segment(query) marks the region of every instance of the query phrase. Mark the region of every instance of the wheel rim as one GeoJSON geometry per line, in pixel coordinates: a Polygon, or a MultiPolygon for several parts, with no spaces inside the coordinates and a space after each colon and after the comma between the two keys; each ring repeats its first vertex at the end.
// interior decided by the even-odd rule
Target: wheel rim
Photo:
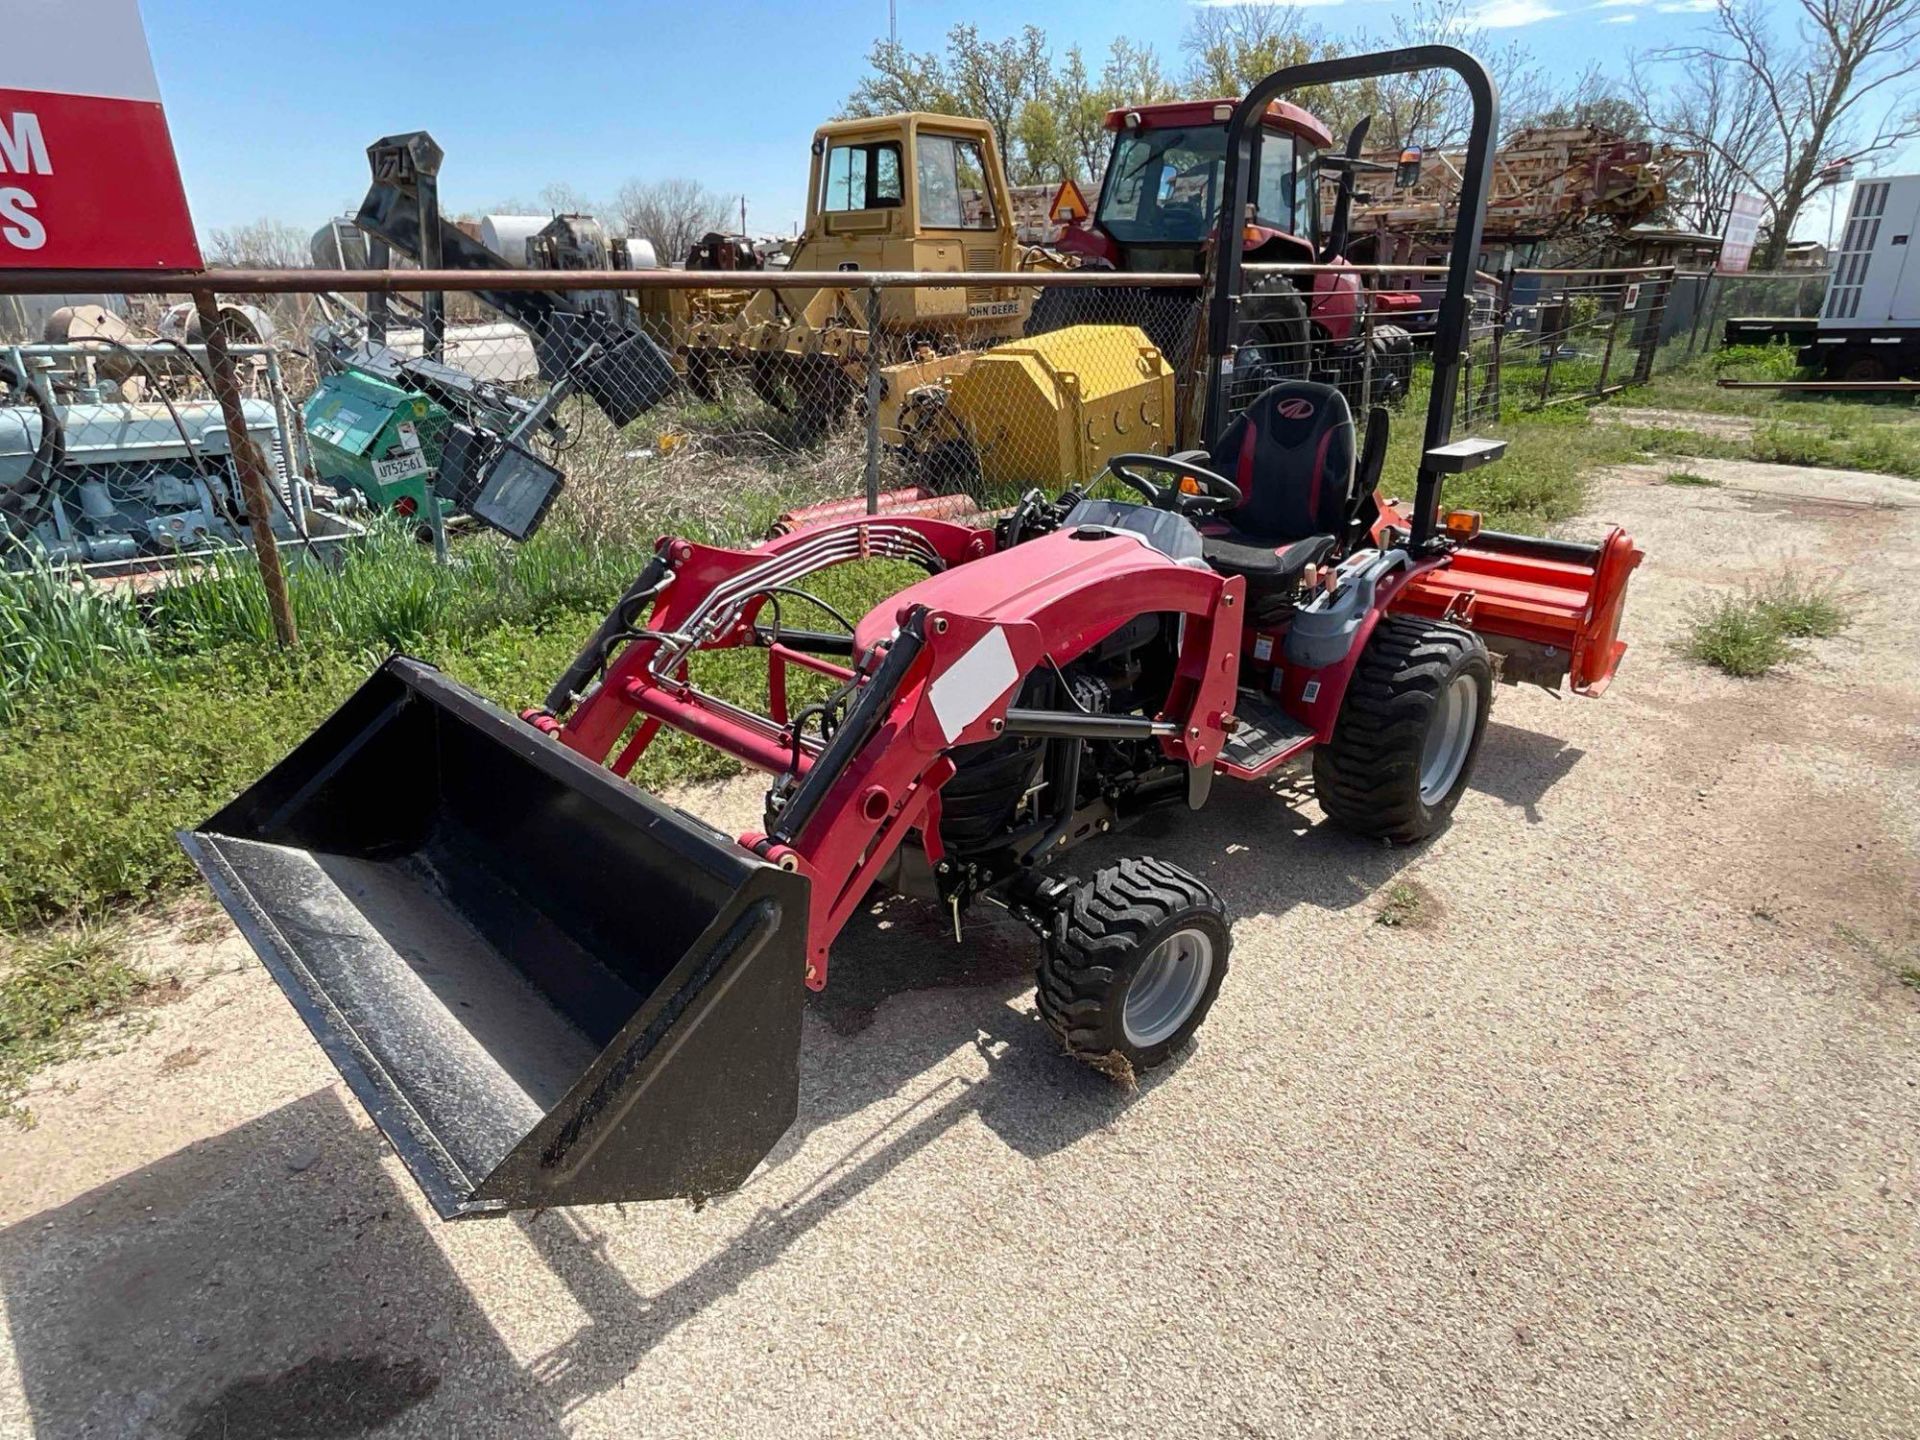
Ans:
{"type": "Polygon", "coordinates": [[[1479,691],[1472,674],[1458,674],[1442,694],[1429,726],[1423,748],[1420,776],[1421,801],[1430,806],[1438,803],[1451,792],[1465,764],[1475,730],[1479,706],[1479,691]]]}
{"type": "Polygon", "coordinates": [[[1159,943],[1143,962],[1128,989],[1123,1007],[1122,1024],[1127,1041],[1136,1048],[1160,1044],[1179,1030],[1195,1009],[1209,982],[1214,962],[1214,946],[1210,937],[1198,929],[1184,929],[1159,943]]]}

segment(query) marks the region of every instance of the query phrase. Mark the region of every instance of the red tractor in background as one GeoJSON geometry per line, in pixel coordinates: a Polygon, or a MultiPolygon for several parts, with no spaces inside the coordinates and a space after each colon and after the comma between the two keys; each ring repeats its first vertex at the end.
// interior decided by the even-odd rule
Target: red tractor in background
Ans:
{"type": "Polygon", "coordinates": [[[1222,989],[1234,939],[1224,903],[1199,876],[1156,856],[1104,858],[1082,877],[1060,873],[1064,856],[1149,814],[1202,809],[1219,780],[1257,782],[1302,762],[1331,821],[1390,843],[1418,842],[1445,827],[1471,779],[1498,677],[1600,694],[1623,656],[1618,627],[1638,549],[1617,527],[1596,544],[1492,533],[1439,505],[1444,477],[1498,460],[1503,443],[1450,437],[1492,146],[1493,86],[1481,64],[1453,47],[1429,46],[1281,70],[1257,86],[1226,124],[1224,206],[1233,214],[1262,150],[1261,118],[1279,90],[1444,66],[1466,82],[1476,111],[1437,334],[1423,448],[1408,503],[1381,489],[1388,412],[1373,411],[1363,444],[1340,390],[1310,379],[1282,379],[1236,416],[1225,405],[1244,271],[1238,246],[1219,257],[1200,382],[1208,449],[1184,455],[1116,455],[1107,472],[1137,498],[1032,491],[997,523],[883,514],[823,521],[741,548],[669,536],[537,708],[512,717],[422,662],[395,656],[282,762],[181,843],[442,1216],[719,1193],[742,1185],[797,1117],[804,992],[826,986],[835,938],[878,895],[937,904],[960,930],[975,905],[1004,906],[1039,938],[1035,1008],[1066,1051],[1113,1072],[1159,1066],[1189,1042],[1222,989]],[[771,777],[759,826],[730,837],[629,783],[634,764],[668,731],[689,737],[771,777]],[[856,620],[804,588],[823,569],[879,557],[925,572],[856,620]],[[764,707],[713,693],[709,660],[765,657],[764,707]],[[802,628],[801,604],[841,628],[802,628]]]}
{"type": "MultiPolygon", "coordinates": [[[[1247,289],[1234,342],[1242,358],[1241,389],[1250,396],[1276,380],[1320,376],[1341,385],[1359,372],[1366,346],[1373,350],[1374,396],[1387,401],[1404,394],[1411,374],[1413,336],[1397,319],[1410,319],[1425,303],[1418,293],[1373,288],[1347,261],[1349,219],[1357,174],[1394,169],[1360,158],[1371,119],[1356,124],[1338,153],[1326,124],[1302,107],[1276,99],[1261,117],[1261,154],[1242,208],[1241,253],[1244,264],[1321,265],[1310,277],[1268,272],[1247,289]],[[1323,216],[1321,175],[1338,174],[1332,214],[1323,216]]],[[[1087,222],[1066,226],[1053,248],[1081,265],[1127,273],[1206,272],[1217,235],[1228,162],[1227,131],[1236,101],[1203,100],[1124,107],[1109,112],[1104,125],[1115,135],[1099,195],[1087,222]]],[[[1200,301],[1189,293],[1126,287],[1116,282],[1157,347],[1183,367],[1192,352],[1200,301]]],[[[1058,289],[1042,292],[1029,327],[1034,333],[1115,313],[1111,291],[1058,289]]]]}

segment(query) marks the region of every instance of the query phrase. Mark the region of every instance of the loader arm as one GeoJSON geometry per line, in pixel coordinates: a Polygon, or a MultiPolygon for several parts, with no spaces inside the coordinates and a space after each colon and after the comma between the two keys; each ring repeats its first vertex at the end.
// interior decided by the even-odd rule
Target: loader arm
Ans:
{"type": "Polygon", "coordinates": [[[995,738],[1022,681],[1046,662],[1062,666],[1145,611],[1186,616],[1186,637],[1175,682],[1160,719],[1166,756],[1191,767],[1210,767],[1220,750],[1234,699],[1242,582],[1175,563],[1130,535],[1085,539],[1058,533],[994,555],[992,533],[937,520],[887,516],[801,530],[742,552],[672,540],[661,543],[675,574],[642,623],[635,615],[628,642],[562,725],[556,715],[535,719],[582,756],[603,762],[631,729],[631,738],[609,761],[614,773],[627,774],[664,727],[679,730],[777,778],[768,830],[740,837],[746,849],[811,881],[805,979],[812,989],[825,986],[831,943],[904,839],[917,829],[937,861],[937,827],[928,818],[953,767],[948,752],[995,738]],[[866,616],[849,642],[857,663],[847,668],[770,643],[768,712],[757,713],[700,691],[688,678],[687,662],[695,652],[763,643],[756,624],[768,585],[795,582],[830,565],[879,555],[921,559],[937,572],[866,616]],[[812,741],[784,713],[783,674],[795,662],[843,679],[852,691],[831,742],[812,741]]]}

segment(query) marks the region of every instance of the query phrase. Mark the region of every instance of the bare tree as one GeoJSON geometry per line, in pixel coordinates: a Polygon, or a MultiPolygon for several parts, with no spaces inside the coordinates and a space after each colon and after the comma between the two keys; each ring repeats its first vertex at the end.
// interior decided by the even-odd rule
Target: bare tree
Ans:
{"type": "Polygon", "coordinates": [[[309,233],[287,223],[264,217],[248,224],[231,229],[217,228],[209,231],[202,246],[206,260],[213,265],[225,268],[300,268],[310,265],[309,233]]]}
{"type": "Polygon", "coordinates": [[[568,182],[556,181],[544,186],[539,195],[541,207],[552,215],[575,215],[594,214],[597,208],[593,202],[568,182]]]}
{"type": "MultiPolygon", "coordinates": [[[[1494,79],[1502,116],[1502,138],[1527,125],[1552,103],[1545,74],[1526,47],[1517,41],[1499,42],[1494,33],[1476,24],[1471,0],[1419,0],[1394,17],[1389,34],[1368,41],[1381,48],[1446,43],[1480,56],[1494,79]]],[[[1375,123],[1369,139],[1377,146],[1421,145],[1430,149],[1458,147],[1467,140],[1472,113],[1471,99],[1465,88],[1449,71],[1429,70],[1377,81],[1375,123]]]]}
{"type": "Polygon", "coordinates": [[[1635,93],[1632,80],[1622,82],[1609,75],[1594,61],[1542,110],[1529,117],[1509,116],[1510,122],[1550,128],[1597,127],[1627,139],[1646,139],[1650,126],[1645,98],[1635,93]]]}
{"type": "Polygon", "coordinates": [[[1734,196],[1743,192],[1765,193],[1767,183],[1751,177],[1776,175],[1780,168],[1779,138],[1758,78],[1743,68],[1714,65],[1687,69],[1676,74],[1663,68],[1651,73],[1644,61],[1636,60],[1628,78],[1629,92],[1657,135],[1693,155],[1669,202],[1673,219],[1700,233],[1718,235],[1724,230],[1734,196]]]}
{"type": "Polygon", "coordinates": [[[1791,36],[1783,35],[1758,0],[1720,0],[1701,42],[1654,51],[1648,61],[1668,73],[1682,74],[1681,91],[1698,91],[1715,68],[1727,71],[1734,99],[1747,98],[1772,133],[1746,155],[1727,133],[1717,107],[1705,117],[1693,113],[1694,127],[1721,167],[1766,201],[1769,213],[1767,237],[1756,262],[1761,269],[1779,265],[1802,210],[1820,186],[1820,172],[1842,159],[1864,159],[1889,152],[1920,133],[1920,104],[1914,100],[1913,70],[1920,61],[1920,0],[1795,0],[1796,22],[1791,36]]]}
{"type": "Polygon", "coordinates": [[[615,198],[614,211],[628,236],[650,240],[662,265],[684,259],[696,241],[711,231],[726,230],[733,200],[691,179],[678,178],[649,182],[631,180],[622,185],[615,198]]]}

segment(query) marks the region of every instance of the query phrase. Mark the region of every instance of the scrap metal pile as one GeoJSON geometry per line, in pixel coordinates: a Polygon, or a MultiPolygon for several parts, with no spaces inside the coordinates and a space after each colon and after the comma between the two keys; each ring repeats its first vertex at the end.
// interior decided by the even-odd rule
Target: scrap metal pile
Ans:
{"type": "MultiPolygon", "coordinates": [[[[1684,178],[1695,154],[1669,145],[1629,139],[1602,126],[1586,126],[1521,129],[1495,154],[1486,222],[1487,240],[1547,239],[1596,222],[1623,229],[1653,217],[1684,178]]],[[[1397,239],[1428,237],[1443,242],[1455,219],[1457,175],[1464,155],[1450,151],[1428,154],[1420,179],[1409,189],[1374,192],[1356,200],[1353,218],[1355,232],[1378,234],[1383,252],[1397,239]]],[[[1387,165],[1398,159],[1398,152],[1380,152],[1367,158],[1387,165]]]]}

